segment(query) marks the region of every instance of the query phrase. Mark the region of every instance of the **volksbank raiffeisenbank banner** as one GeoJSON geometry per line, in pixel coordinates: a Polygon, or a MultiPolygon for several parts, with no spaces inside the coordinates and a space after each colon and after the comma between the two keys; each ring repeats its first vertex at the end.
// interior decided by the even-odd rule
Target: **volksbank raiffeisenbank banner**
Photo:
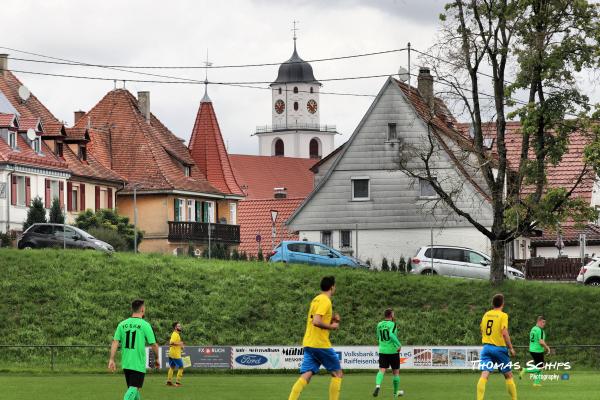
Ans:
{"type": "MultiPolygon", "coordinates": [[[[302,361],[304,351],[301,346],[186,346],[183,353],[184,357],[189,356],[191,360],[191,368],[203,369],[212,368],[237,369],[298,369],[302,361]]],[[[400,353],[401,363],[401,368],[406,369],[477,369],[481,346],[403,346],[400,353]]],[[[377,346],[333,346],[339,358],[343,369],[377,369],[379,355],[377,346]]],[[[168,367],[168,347],[164,346],[160,350],[159,361],[162,369],[168,367]]],[[[153,357],[148,358],[153,361],[153,357]]]]}

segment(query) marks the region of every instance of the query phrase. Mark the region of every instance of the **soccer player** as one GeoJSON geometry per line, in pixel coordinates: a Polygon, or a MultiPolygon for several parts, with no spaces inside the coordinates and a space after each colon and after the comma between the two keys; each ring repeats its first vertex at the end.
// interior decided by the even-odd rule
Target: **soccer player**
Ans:
{"type": "Polygon", "coordinates": [[[335,277],[327,276],[320,281],[321,293],[312,300],[308,313],[305,335],[303,341],[304,353],[300,371],[301,377],[294,383],[288,400],[298,400],[302,391],[310,381],[311,377],[318,372],[322,364],[332,376],[329,388],[329,400],[339,400],[343,374],[338,356],[332,347],[329,338],[330,331],[339,329],[340,318],[338,314],[333,315],[331,298],[335,292],[335,277]]]}
{"type": "Polygon", "coordinates": [[[542,373],[544,366],[544,350],[550,355],[550,349],[546,342],[546,335],[544,330],[546,323],[544,316],[538,316],[536,325],[530,330],[530,343],[529,350],[534,362],[535,366],[531,368],[527,368],[522,370],[519,377],[522,378],[525,372],[535,374],[535,378],[533,386],[537,387],[541,386],[542,373]]]}
{"type": "Polygon", "coordinates": [[[151,344],[155,355],[155,367],[159,369],[159,349],[152,328],[148,322],[143,319],[145,312],[144,300],[137,299],[132,302],[132,316],[129,318],[120,322],[117,327],[113,339],[108,366],[109,369],[114,372],[116,368],[114,358],[119,344],[121,344],[122,361],[122,365],[128,389],[125,393],[123,400],[137,400],[141,399],[139,391],[142,388],[146,370],[146,354],[145,349],[146,343],[151,344]]]}
{"type": "Polygon", "coordinates": [[[166,385],[173,386],[172,380],[175,367],[177,369],[177,373],[175,386],[182,386],[181,381],[183,375],[184,367],[183,369],[182,351],[184,343],[183,342],[180,335],[182,330],[182,326],[179,322],[172,323],[173,331],[170,338],[170,344],[168,356],[169,358],[169,367],[166,385]]]}
{"type": "Polygon", "coordinates": [[[376,386],[372,396],[377,397],[387,368],[391,368],[393,372],[393,396],[396,398],[403,395],[403,392],[399,390],[400,377],[399,376],[400,360],[399,351],[401,347],[401,343],[397,337],[397,328],[394,316],[394,312],[390,307],[384,311],[384,320],[378,323],[376,330],[379,343],[379,371],[376,377],[376,386]]]}
{"type": "Polygon", "coordinates": [[[477,385],[477,400],[483,400],[484,398],[486,384],[490,373],[496,369],[498,369],[504,374],[506,387],[509,394],[512,400],[517,400],[517,392],[513,377],[509,353],[515,357],[515,352],[511,342],[508,330],[508,315],[503,312],[504,302],[504,296],[501,294],[496,294],[492,300],[493,309],[485,313],[483,317],[480,325],[483,347],[480,358],[480,369],[483,371],[477,385]]]}

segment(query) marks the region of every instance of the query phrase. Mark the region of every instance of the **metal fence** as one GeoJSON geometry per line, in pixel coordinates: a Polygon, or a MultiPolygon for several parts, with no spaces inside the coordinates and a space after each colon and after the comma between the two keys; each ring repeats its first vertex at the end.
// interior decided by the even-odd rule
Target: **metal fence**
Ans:
{"type": "MultiPolygon", "coordinates": [[[[0,345],[0,371],[9,371],[26,372],[30,371],[41,372],[97,372],[106,370],[110,349],[110,345],[0,345]]],[[[553,353],[545,358],[547,363],[569,363],[571,370],[591,369],[600,370],[600,345],[561,345],[551,346],[553,353]]],[[[511,360],[514,362],[519,361],[522,366],[531,359],[527,346],[515,346],[517,353],[516,357],[511,360]]],[[[120,352],[117,356],[117,363],[120,359],[120,352]]]]}

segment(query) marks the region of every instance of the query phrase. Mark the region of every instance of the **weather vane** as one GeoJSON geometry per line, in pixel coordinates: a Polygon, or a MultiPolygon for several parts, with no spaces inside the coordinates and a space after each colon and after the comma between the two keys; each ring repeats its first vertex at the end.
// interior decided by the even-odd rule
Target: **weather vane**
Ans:
{"type": "Polygon", "coordinates": [[[208,53],[208,49],[207,48],[206,55],[206,61],[203,63],[205,68],[205,78],[204,82],[205,86],[205,98],[207,95],[207,89],[208,83],[209,83],[207,78],[209,66],[210,67],[212,66],[212,62],[209,61],[208,53]]]}
{"type": "Polygon", "coordinates": [[[296,34],[299,29],[297,26],[298,23],[299,25],[299,21],[293,20],[293,28],[291,29],[293,32],[293,40],[296,41],[297,37],[297,35],[296,34]]]}

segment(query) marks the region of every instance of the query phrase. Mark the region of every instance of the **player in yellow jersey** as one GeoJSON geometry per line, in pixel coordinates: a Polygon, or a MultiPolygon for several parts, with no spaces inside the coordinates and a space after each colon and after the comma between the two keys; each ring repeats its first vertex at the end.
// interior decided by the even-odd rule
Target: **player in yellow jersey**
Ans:
{"type": "Polygon", "coordinates": [[[338,355],[332,347],[329,338],[330,331],[338,329],[340,318],[338,314],[333,315],[331,298],[335,292],[335,277],[327,276],[320,281],[321,293],[311,301],[306,324],[306,330],[303,342],[304,351],[303,360],[300,370],[301,377],[295,383],[289,396],[289,400],[298,400],[302,391],[310,381],[311,377],[318,372],[321,365],[325,367],[327,371],[331,373],[332,377],[329,389],[329,400],[339,400],[341,385],[343,375],[338,355]]]}
{"type": "Polygon", "coordinates": [[[182,327],[179,322],[174,322],[172,326],[173,328],[169,343],[170,346],[168,355],[169,359],[169,367],[166,385],[173,386],[172,380],[175,367],[177,370],[175,386],[182,386],[181,380],[183,375],[184,368],[182,356],[183,342],[180,335],[181,335],[182,327]]]}
{"type": "Polygon", "coordinates": [[[480,326],[482,337],[483,348],[481,354],[479,367],[482,372],[477,385],[477,400],[483,400],[484,398],[486,384],[490,373],[497,369],[504,374],[507,391],[511,397],[511,400],[517,400],[517,393],[512,372],[512,364],[510,359],[509,352],[514,358],[515,352],[511,342],[508,330],[508,315],[503,311],[504,303],[504,296],[501,294],[496,294],[492,300],[493,309],[485,313],[482,319],[480,326]]]}

